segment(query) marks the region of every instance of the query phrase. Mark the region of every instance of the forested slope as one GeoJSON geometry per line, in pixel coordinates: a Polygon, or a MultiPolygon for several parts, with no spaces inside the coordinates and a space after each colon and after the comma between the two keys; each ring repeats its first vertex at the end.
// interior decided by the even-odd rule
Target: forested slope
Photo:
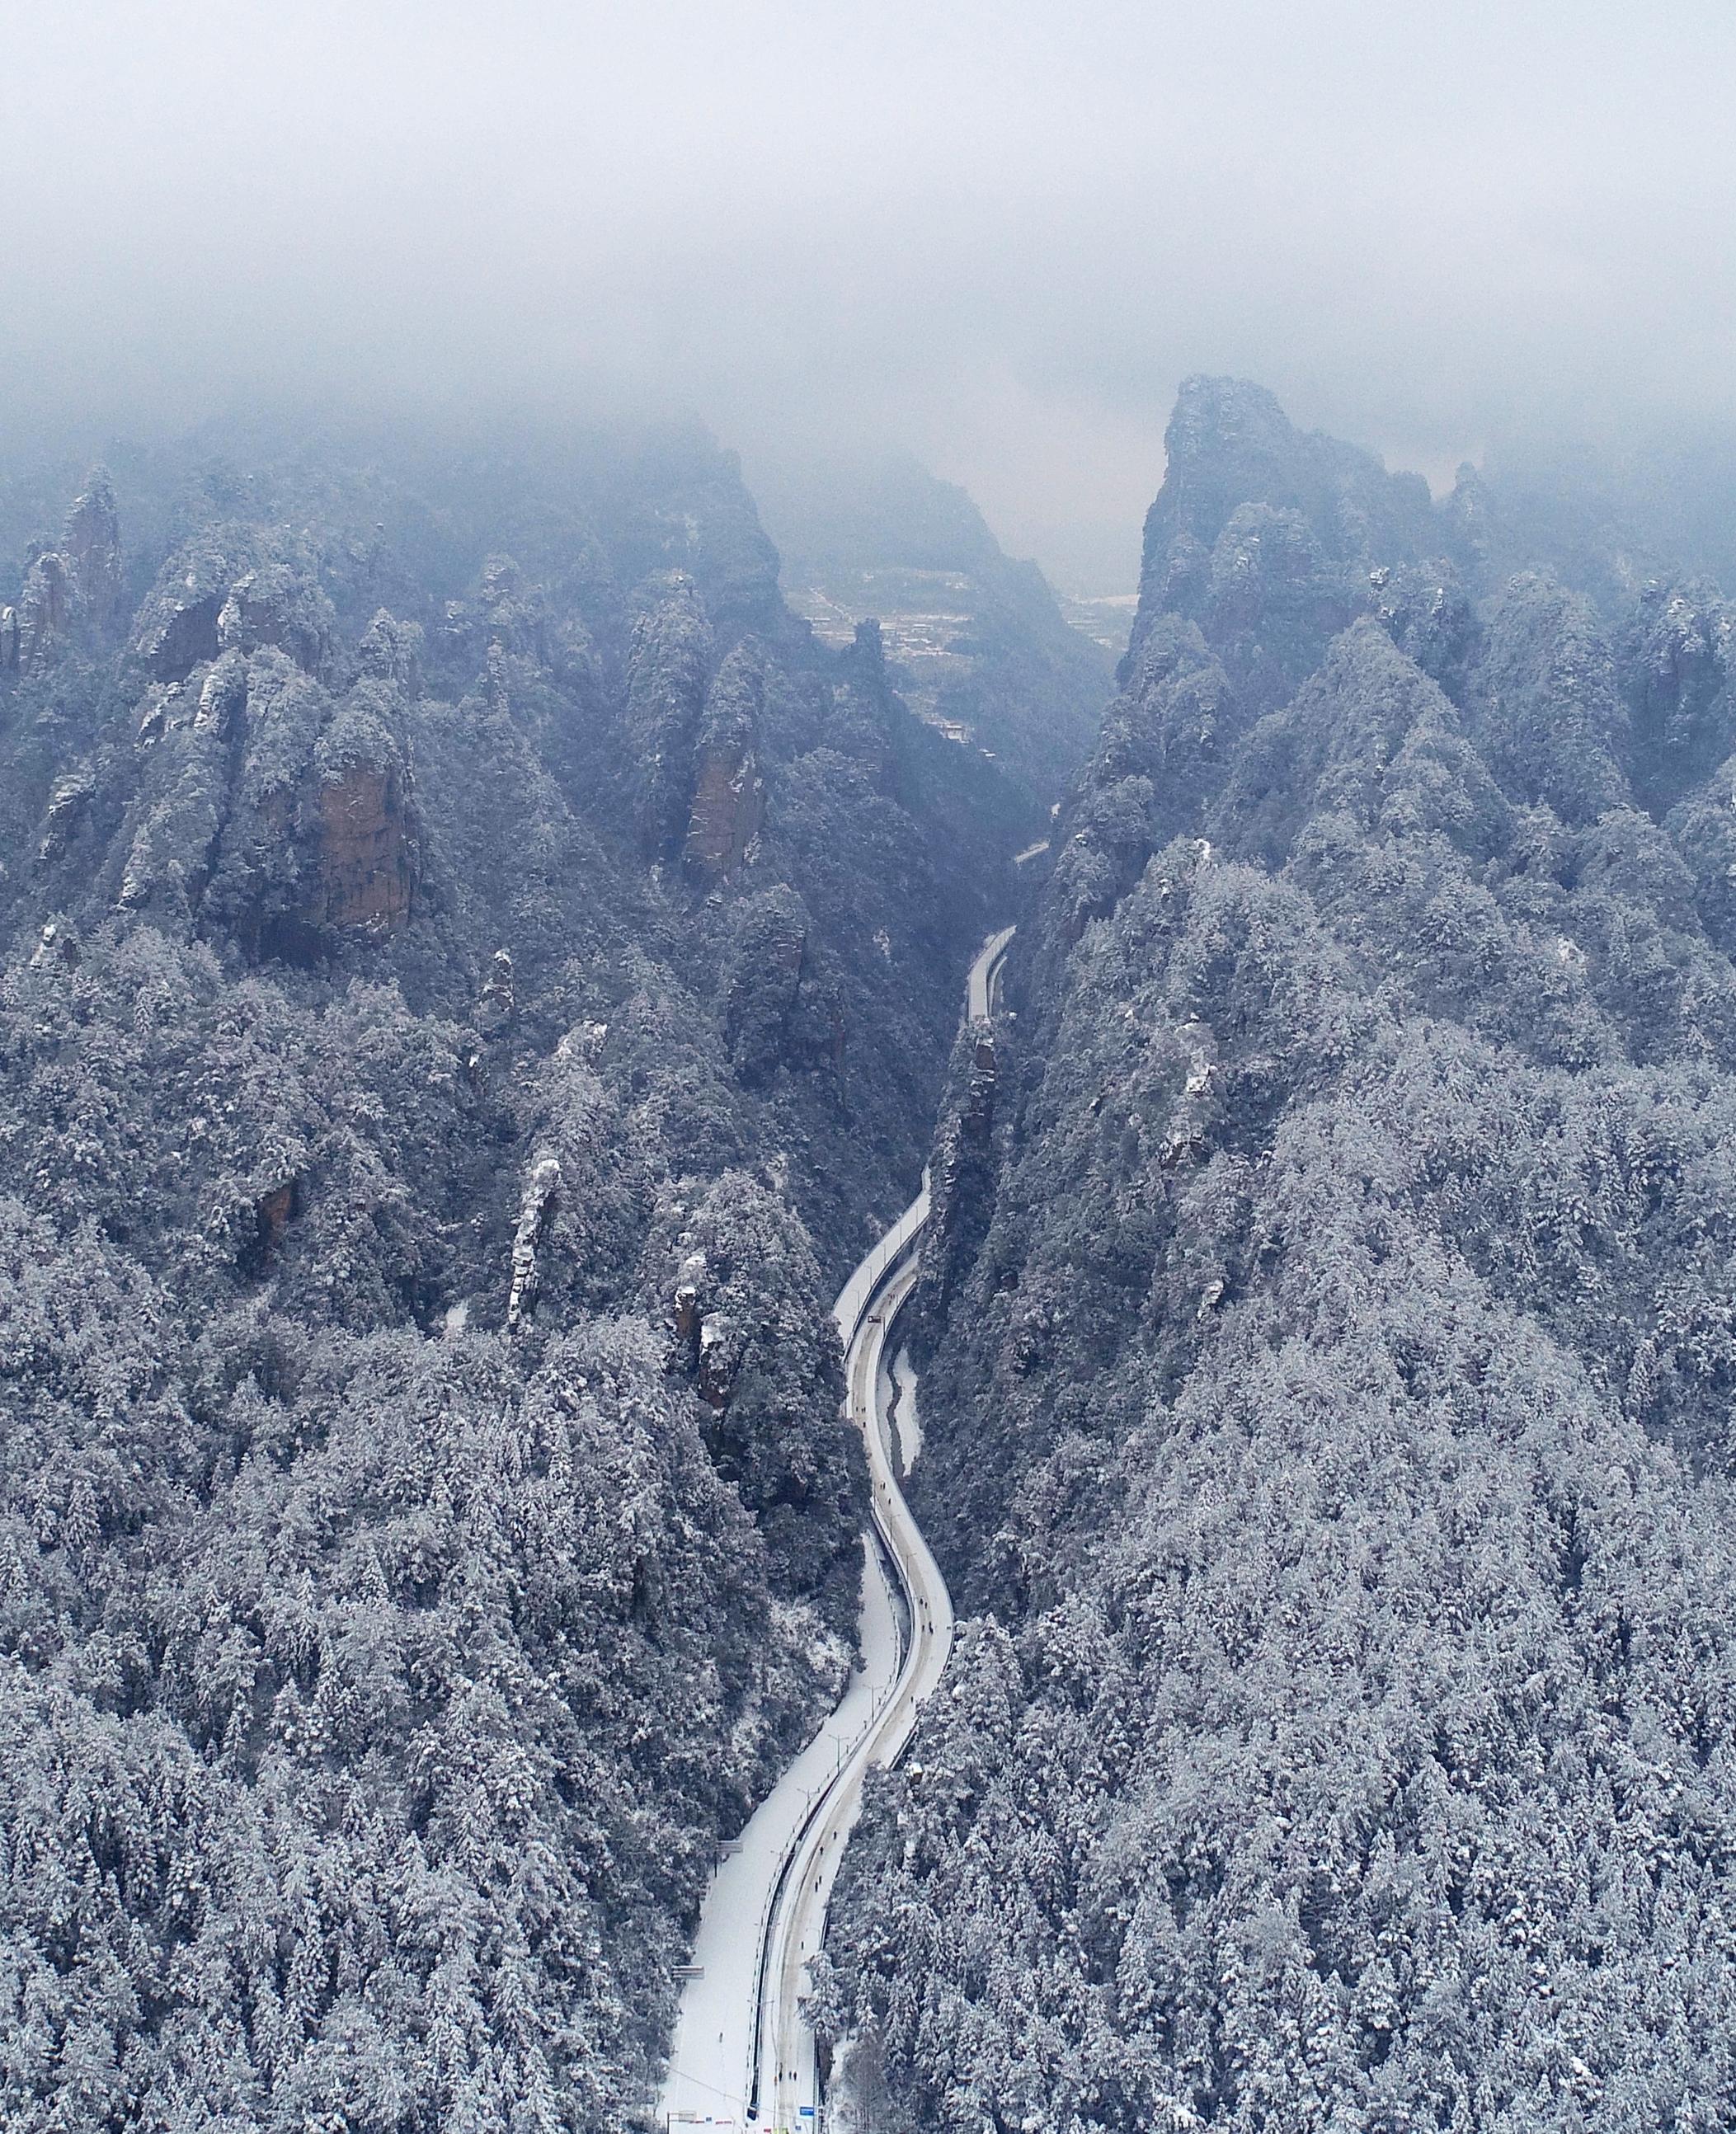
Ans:
{"type": "Polygon", "coordinates": [[[984,759],[928,733],[889,689],[875,631],[831,654],[781,604],[775,558],[728,456],[690,434],[456,454],[389,438],[125,458],[23,547],[0,635],[0,2117],[9,2128],[622,2128],[652,2097],[679,1955],[713,1854],[840,1682],[853,1628],[863,1486],[828,1307],[837,1277],[915,1185],[954,1021],[958,978],[1031,817],[984,759]]]}
{"type": "Polygon", "coordinates": [[[1736,974],[1731,901],[1736,716],[1731,609],[1704,582],[1651,583],[1613,611],[1552,577],[1493,566],[1469,478],[1444,505],[1350,448],[1295,432],[1257,389],[1206,379],[1184,389],[1147,536],[1142,606],[1118,698],[1061,824],[1052,871],[1013,949],[1006,1013],[956,1058],[936,1147],[917,1511],[972,1624],[902,1770],[881,1785],[840,1884],[822,2012],[833,2031],[860,2027],[886,2086],[881,2123],[931,2129],[1716,2128],[1736,2117],[1736,1639],[1730,1398],[1736,1384],[1736,974]]]}

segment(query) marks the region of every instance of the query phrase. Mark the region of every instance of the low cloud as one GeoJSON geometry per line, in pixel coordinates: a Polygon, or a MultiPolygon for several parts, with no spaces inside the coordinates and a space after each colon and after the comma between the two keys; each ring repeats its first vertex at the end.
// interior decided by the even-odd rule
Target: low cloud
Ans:
{"type": "Polygon", "coordinates": [[[8,37],[0,131],[8,291],[0,311],[0,439],[9,451],[55,428],[177,424],[259,402],[394,408],[435,418],[479,407],[590,413],[695,410],[746,451],[795,435],[906,444],[977,495],[1005,542],[1073,580],[1129,580],[1174,384],[1190,369],[1238,370],[1272,384],[1294,413],[1434,472],[1523,432],[1729,423],[1736,354],[1736,152],[1727,117],[1736,19],[1723,0],[1685,0],[1663,15],[1637,6],[1158,6],[667,4],[655,10],[554,5],[85,3],[36,13],[8,37]]]}

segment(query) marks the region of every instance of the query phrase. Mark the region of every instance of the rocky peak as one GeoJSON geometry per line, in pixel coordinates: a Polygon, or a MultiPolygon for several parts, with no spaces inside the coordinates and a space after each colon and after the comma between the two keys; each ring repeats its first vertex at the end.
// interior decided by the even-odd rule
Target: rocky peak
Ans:
{"type": "Polygon", "coordinates": [[[726,881],[746,861],[765,817],[765,789],[756,760],[755,740],[763,702],[765,663],[757,646],[750,642],[737,647],[726,658],[707,695],[695,750],[694,784],[684,853],[689,870],[708,886],[726,881]]]}
{"type": "Polygon", "coordinates": [[[1438,562],[1428,566],[1378,566],[1368,575],[1374,616],[1397,646],[1439,683],[1456,685],[1470,657],[1477,634],[1473,607],[1450,562],[1438,562]]]}
{"type": "Polygon", "coordinates": [[[73,630],[75,582],[68,559],[56,551],[39,554],[31,564],[22,590],[17,615],[17,648],[15,664],[24,672],[39,671],[52,662],[70,643],[73,630]]]}
{"type": "Polygon", "coordinates": [[[691,579],[719,628],[731,635],[776,627],[780,609],[777,553],[759,523],[757,508],[744,486],[738,459],[696,427],[682,425],[646,437],[636,456],[629,485],[610,480],[596,495],[597,532],[615,556],[622,582],[629,584],[673,571],[691,579]]]}
{"type": "Polygon", "coordinates": [[[1182,383],[1166,435],[1167,474],[1145,524],[1145,568],[1163,561],[1173,540],[1184,534],[1211,549],[1238,508],[1254,504],[1302,514],[1327,551],[1338,558],[1360,554],[1371,543],[1390,558],[1409,553],[1430,525],[1431,506],[1426,484],[1416,475],[1389,473],[1376,456],[1320,432],[1298,431],[1269,391],[1242,379],[1195,377],[1182,383]]]}
{"type": "Polygon", "coordinates": [[[414,699],[421,694],[423,634],[418,624],[401,621],[383,608],[375,612],[357,648],[360,673],[371,678],[394,685],[408,698],[414,699]]]}
{"type": "Polygon", "coordinates": [[[1435,515],[1426,484],[1417,476],[1389,473],[1376,456],[1321,433],[1297,430],[1269,391],[1240,379],[1196,377],[1183,382],[1167,433],[1165,481],[1146,519],[1139,607],[1122,680],[1134,672],[1142,641],[1163,613],[1177,613],[1199,622],[1237,685],[1262,709],[1282,702],[1318,661],[1331,636],[1371,605],[1367,576],[1373,567],[1417,562],[1434,554],[1450,526],[1435,515]]]}
{"type": "Polygon", "coordinates": [[[283,651],[307,674],[322,674],[329,665],[335,620],[324,591],[280,564],[244,571],[233,583],[215,620],[219,649],[253,653],[270,645],[283,651]]]}
{"type": "Polygon", "coordinates": [[[83,625],[96,636],[106,640],[121,624],[125,588],[120,543],[118,515],[111,482],[105,469],[94,468],[68,515],[61,545],[75,577],[83,625]]]}
{"type": "Polygon", "coordinates": [[[1182,381],[1166,433],[1166,490],[1169,491],[1173,525],[1211,544],[1237,505],[1255,499],[1275,504],[1296,500],[1305,441],[1289,422],[1274,393],[1254,383],[1233,378],[1195,375],[1182,381]]]}
{"type": "Polygon", "coordinates": [[[689,818],[695,747],[714,653],[711,629],[693,580],[677,572],[661,575],[646,586],[647,602],[634,625],[629,652],[624,742],[636,789],[636,814],[641,842],[654,857],[671,856],[684,836],[689,818]]]}
{"type": "Polygon", "coordinates": [[[855,661],[869,680],[883,683],[885,677],[885,654],[883,630],[878,617],[868,617],[855,624],[852,649],[855,661]]]}
{"type": "Polygon", "coordinates": [[[1712,773],[1736,745],[1736,607],[1707,582],[1653,582],[1644,587],[1618,642],[1619,669],[1632,716],[1632,776],[1641,804],[1659,814],[1712,773]]]}
{"type": "Polygon", "coordinates": [[[186,544],[160,575],[141,612],[133,638],[133,650],[157,680],[171,683],[185,679],[197,665],[215,659],[219,649],[218,624],[235,577],[228,556],[214,539],[203,538],[186,544]]]}
{"type": "Polygon", "coordinates": [[[179,681],[225,650],[251,654],[273,648],[284,652],[305,674],[328,676],[336,633],[335,611],[302,544],[256,525],[237,524],[203,533],[186,543],[160,575],[140,614],[133,649],[157,680],[179,681]]]}
{"type": "Polygon", "coordinates": [[[33,552],[17,606],[0,609],[0,672],[39,672],[78,641],[106,639],[118,622],[123,585],[116,508],[108,477],[97,470],[69,513],[60,548],[33,552]]]}
{"type": "Polygon", "coordinates": [[[1486,558],[1488,551],[1490,505],[1487,485],[1479,470],[1468,461],[1457,468],[1454,488],[1443,505],[1443,514],[1466,555],[1479,562],[1486,558]]]}
{"type": "Polygon", "coordinates": [[[1622,798],[1625,780],[1620,765],[1630,746],[1632,713],[1618,688],[1614,659],[1606,631],[1590,602],[1546,573],[1524,572],[1511,578],[1491,611],[1472,712],[1477,738],[1502,787],[1516,799],[1545,801],[1567,821],[1588,822],[1622,798]]]}
{"type": "Polygon", "coordinates": [[[529,585],[520,564],[510,556],[494,556],[485,562],[479,583],[478,604],[490,650],[518,654],[546,663],[548,654],[548,628],[541,588],[529,585]]]}

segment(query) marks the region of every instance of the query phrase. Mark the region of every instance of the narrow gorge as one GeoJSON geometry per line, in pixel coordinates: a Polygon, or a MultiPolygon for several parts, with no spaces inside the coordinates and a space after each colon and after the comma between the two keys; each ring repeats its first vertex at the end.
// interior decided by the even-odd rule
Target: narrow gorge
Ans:
{"type": "Polygon", "coordinates": [[[1736,625],[1680,521],[1470,468],[1444,493],[1290,420],[1259,387],[1205,377],[1182,388],[1115,693],[1040,579],[1008,563],[955,495],[903,475],[862,519],[809,518],[801,616],[736,461],[698,430],[563,435],[513,454],[250,439],[246,456],[176,448],[0,490],[0,2118],[22,2129],[617,2134],[703,2118],[849,2134],[1720,2131],[1735,2111],[1727,1894],[1736,1865],[1730,1148],[1736,1144],[1736,625]],[[934,612],[849,613],[863,586],[932,586],[964,616],[940,668],[920,666],[934,612]]]}

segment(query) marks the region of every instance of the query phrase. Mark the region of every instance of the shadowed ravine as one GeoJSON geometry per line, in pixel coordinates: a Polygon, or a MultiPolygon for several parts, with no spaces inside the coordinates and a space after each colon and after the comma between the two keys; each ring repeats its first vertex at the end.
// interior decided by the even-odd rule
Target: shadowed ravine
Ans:
{"type": "MultiPolygon", "coordinates": [[[[666,2125],[815,2127],[820,2117],[819,2079],[813,2035],[800,2011],[807,1966],[823,1941],[827,1899],[872,1766],[894,1762],[909,1738],[918,1708],[939,1681],[951,1646],[953,1609],[944,1579],[905,1501],[890,1419],[892,1328],[918,1276],[916,1250],[930,1214],[926,1177],[920,1194],[852,1273],[834,1309],[844,1345],[849,1413],[863,1434],[872,1485],[872,1526],[865,1535],[858,1666],[841,1702],[724,1854],[704,1900],[660,2112],[666,2125]]],[[[1014,930],[1008,927],[988,939],[969,973],[965,1012],[974,1020],[989,1014],[998,969],[1014,930]]]]}

